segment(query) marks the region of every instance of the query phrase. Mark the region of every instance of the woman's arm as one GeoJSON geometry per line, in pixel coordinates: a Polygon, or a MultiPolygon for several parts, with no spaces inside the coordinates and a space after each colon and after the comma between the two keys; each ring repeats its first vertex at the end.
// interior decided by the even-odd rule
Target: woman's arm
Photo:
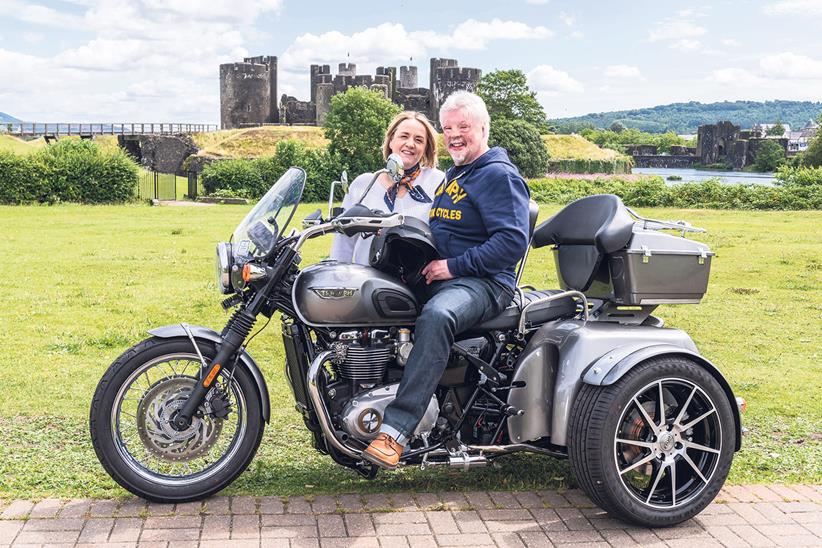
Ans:
{"type": "MultiPolygon", "coordinates": [[[[352,262],[355,244],[357,236],[348,236],[338,233],[333,236],[330,254],[331,259],[343,262],[352,262]]],[[[349,186],[349,190],[345,195],[342,202],[342,209],[346,210],[356,203],[365,188],[362,183],[364,175],[371,175],[369,174],[364,174],[357,177],[349,186]]]]}

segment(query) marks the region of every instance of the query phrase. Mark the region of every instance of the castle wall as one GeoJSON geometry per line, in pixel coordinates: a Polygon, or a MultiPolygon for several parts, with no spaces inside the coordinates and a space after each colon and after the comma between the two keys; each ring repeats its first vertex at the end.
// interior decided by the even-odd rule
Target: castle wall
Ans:
{"type": "Polygon", "coordinates": [[[264,123],[275,123],[279,121],[279,111],[277,105],[277,58],[269,56],[247,58],[241,63],[220,64],[220,80],[221,128],[228,129],[264,123]]]}
{"type": "Polygon", "coordinates": [[[400,71],[399,88],[404,89],[409,89],[418,88],[418,70],[416,66],[401,66],[400,71]]]}

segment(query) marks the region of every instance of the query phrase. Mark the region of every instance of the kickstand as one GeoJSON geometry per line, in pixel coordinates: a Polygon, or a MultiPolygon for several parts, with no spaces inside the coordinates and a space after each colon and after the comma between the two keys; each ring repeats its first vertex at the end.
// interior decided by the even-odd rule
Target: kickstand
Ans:
{"type": "Polygon", "coordinates": [[[379,467],[373,464],[366,461],[361,461],[355,468],[356,472],[364,478],[369,480],[373,480],[376,476],[379,471],[379,467]]]}

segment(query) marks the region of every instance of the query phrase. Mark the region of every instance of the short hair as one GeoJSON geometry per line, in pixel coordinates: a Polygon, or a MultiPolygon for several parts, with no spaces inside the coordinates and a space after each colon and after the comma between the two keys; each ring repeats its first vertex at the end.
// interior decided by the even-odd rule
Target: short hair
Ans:
{"type": "Polygon", "coordinates": [[[443,114],[455,110],[464,109],[470,117],[481,124],[486,130],[486,137],[490,131],[490,117],[484,100],[476,94],[463,90],[459,90],[449,95],[445,101],[441,106],[439,112],[440,123],[442,123],[443,114]]]}
{"type": "Polygon", "coordinates": [[[437,148],[436,133],[432,125],[428,119],[423,113],[412,111],[403,111],[394,118],[389,124],[385,134],[382,150],[384,160],[386,160],[391,153],[390,142],[393,138],[399,125],[406,120],[415,120],[421,123],[424,128],[426,136],[426,141],[421,163],[423,167],[437,167],[437,148]]]}

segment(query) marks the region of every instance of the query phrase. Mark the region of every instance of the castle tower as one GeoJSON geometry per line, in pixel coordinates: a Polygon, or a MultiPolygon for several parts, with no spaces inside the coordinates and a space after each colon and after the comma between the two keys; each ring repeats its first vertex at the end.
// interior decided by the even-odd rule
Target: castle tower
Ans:
{"type": "Polygon", "coordinates": [[[310,101],[312,102],[316,102],[316,88],[319,83],[324,80],[324,76],[327,76],[330,82],[331,74],[330,65],[310,65],[310,94],[311,92],[310,101]]]}
{"type": "Polygon", "coordinates": [[[474,92],[483,73],[480,69],[460,67],[455,59],[447,59],[431,58],[430,63],[430,70],[429,105],[430,109],[429,118],[439,126],[439,108],[448,96],[455,91],[462,90],[474,92]]]}
{"type": "Polygon", "coordinates": [[[227,129],[242,127],[248,125],[267,123],[275,123],[279,121],[279,111],[277,103],[277,58],[273,56],[259,56],[245,59],[241,62],[220,65],[220,83],[221,127],[227,129]]]}
{"type": "Polygon", "coordinates": [[[338,66],[338,74],[342,76],[352,76],[350,77],[356,76],[356,64],[352,63],[340,63],[338,66]]]}
{"type": "MultiPolygon", "coordinates": [[[[397,72],[396,67],[381,67],[377,67],[376,72],[377,77],[384,76],[387,78],[387,83],[390,100],[395,101],[396,91],[398,84],[396,74],[397,72]]],[[[375,78],[375,82],[380,79],[375,78]]]]}
{"type": "Polygon", "coordinates": [[[418,88],[418,70],[416,66],[401,66],[400,69],[399,88],[404,89],[418,88]]]}
{"type": "Polygon", "coordinates": [[[329,75],[328,82],[324,81],[317,84],[316,89],[316,102],[316,124],[321,126],[324,125],[325,120],[330,109],[331,98],[334,94],[334,86],[329,75]]]}

